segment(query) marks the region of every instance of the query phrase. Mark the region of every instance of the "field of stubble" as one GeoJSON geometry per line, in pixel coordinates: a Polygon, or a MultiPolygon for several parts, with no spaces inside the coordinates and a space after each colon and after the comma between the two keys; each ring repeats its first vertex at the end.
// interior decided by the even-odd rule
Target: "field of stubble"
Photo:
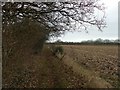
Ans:
{"type": "MultiPolygon", "coordinates": [[[[82,67],[87,70],[91,72],[94,72],[95,74],[109,83],[113,86],[117,87],[118,85],[118,61],[119,63],[118,58],[118,46],[116,45],[65,45],[63,46],[68,57],[68,59],[72,60],[78,64],[82,67]]],[[[89,76],[89,72],[88,73],[89,76]]]]}

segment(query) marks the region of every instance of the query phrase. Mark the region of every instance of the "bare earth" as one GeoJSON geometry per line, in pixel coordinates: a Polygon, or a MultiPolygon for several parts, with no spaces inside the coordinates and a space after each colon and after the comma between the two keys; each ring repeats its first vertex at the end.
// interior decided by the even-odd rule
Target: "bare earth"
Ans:
{"type": "Polygon", "coordinates": [[[65,45],[67,46],[64,46],[65,50],[67,54],[68,58],[75,62],[85,69],[89,70],[88,74],[90,72],[96,73],[96,76],[98,76],[103,79],[110,83],[111,85],[116,86],[117,86],[118,82],[118,46],[112,45],[113,46],[105,45],[100,45],[96,46],[90,45],[82,45],[78,46],[73,45],[69,46],[65,45]]]}
{"type": "Polygon", "coordinates": [[[29,51],[24,51],[24,55],[19,56],[20,59],[9,62],[6,66],[7,67],[3,67],[3,88],[25,88],[23,87],[30,88],[109,88],[116,87],[117,85],[117,75],[118,75],[117,71],[118,55],[117,57],[118,51],[118,47],[116,46],[92,46],[88,45],[86,46],[82,45],[78,46],[70,45],[64,45],[65,57],[61,60],[60,60],[53,56],[49,50],[45,49],[44,48],[42,53],[34,54],[31,50],[29,51]]]}

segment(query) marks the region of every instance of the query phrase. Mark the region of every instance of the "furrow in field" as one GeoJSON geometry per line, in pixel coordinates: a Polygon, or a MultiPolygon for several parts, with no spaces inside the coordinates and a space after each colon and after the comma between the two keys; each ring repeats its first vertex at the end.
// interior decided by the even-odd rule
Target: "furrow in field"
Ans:
{"type": "Polygon", "coordinates": [[[99,74],[101,77],[105,79],[113,85],[118,83],[116,82],[118,78],[118,64],[119,60],[118,62],[117,50],[116,48],[112,49],[114,48],[107,46],[110,48],[108,48],[109,50],[105,50],[105,52],[103,52],[105,47],[105,49],[106,49],[106,45],[104,48],[103,46],[98,48],[96,45],[94,49],[93,45],[92,47],[90,46],[85,47],[81,46],[66,46],[64,47],[66,52],[66,53],[70,52],[68,55],[69,59],[70,58],[81,66],[82,66],[87,69],[92,70],[99,74]],[[113,52],[111,51],[116,52],[114,55],[112,55],[109,53],[106,54],[107,51],[111,52],[113,52]],[[102,51],[101,49],[102,47],[102,51]]]}

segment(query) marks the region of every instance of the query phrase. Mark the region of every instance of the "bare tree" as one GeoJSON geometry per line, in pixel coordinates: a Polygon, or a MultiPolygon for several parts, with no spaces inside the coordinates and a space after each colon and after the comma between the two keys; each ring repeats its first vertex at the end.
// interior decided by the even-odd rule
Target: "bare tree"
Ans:
{"type": "Polygon", "coordinates": [[[25,18],[29,18],[30,20],[34,20],[38,21],[41,25],[45,26],[48,31],[50,36],[59,35],[65,32],[66,31],[71,31],[75,29],[75,25],[77,25],[77,27],[84,28],[85,30],[87,29],[87,25],[92,25],[96,26],[100,30],[106,26],[105,20],[104,9],[105,9],[104,5],[99,4],[99,0],[80,0],[77,2],[41,2],[9,2],[3,3],[2,9],[3,15],[3,26],[4,26],[17,23],[18,22],[23,22],[21,21],[25,18]],[[102,17],[98,18],[96,14],[98,11],[102,12],[102,17]]]}
{"type": "Polygon", "coordinates": [[[85,30],[86,30],[88,25],[92,25],[97,27],[100,30],[106,26],[105,22],[104,9],[105,9],[103,5],[99,4],[99,0],[80,0],[77,2],[78,1],[74,2],[8,2],[2,3],[2,12],[3,40],[3,56],[5,59],[3,60],[7,60],[6,57],[10,58],[11,55],[16,55],[17,51],[19,56],[23,52],[24,48],[28,48],[28,47],[32,48],[32,45],[33,47],[34,49],[38,50],[39,48],[42,49],[44,43],[49,37],[54,36],[58,36],[62,34],[64,34],[65,31],[70,31],[79,30],[75,28],[75,26],[78,27],[82,28],[85,30]],[[97,12],[99,12],[97,11],[102,12],[101,17],[97,17],[96,11],[97,12]],[[35,43],[35,46],[33,46],[34,45],[35,43]],[[20,51],[21,49],[21,53],[20,51]]]}

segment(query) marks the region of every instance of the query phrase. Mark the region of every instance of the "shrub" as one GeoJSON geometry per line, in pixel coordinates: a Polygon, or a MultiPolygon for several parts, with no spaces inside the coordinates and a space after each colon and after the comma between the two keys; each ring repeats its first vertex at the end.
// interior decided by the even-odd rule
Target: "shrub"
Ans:
{"type": "Polygon", "coordinates": [[[54,55],[61,54],[62,55],[64,51],[63,47],[61,46],[57,46],[53,45],[51,46],[51,50],[53,54],[54,55]]]}

